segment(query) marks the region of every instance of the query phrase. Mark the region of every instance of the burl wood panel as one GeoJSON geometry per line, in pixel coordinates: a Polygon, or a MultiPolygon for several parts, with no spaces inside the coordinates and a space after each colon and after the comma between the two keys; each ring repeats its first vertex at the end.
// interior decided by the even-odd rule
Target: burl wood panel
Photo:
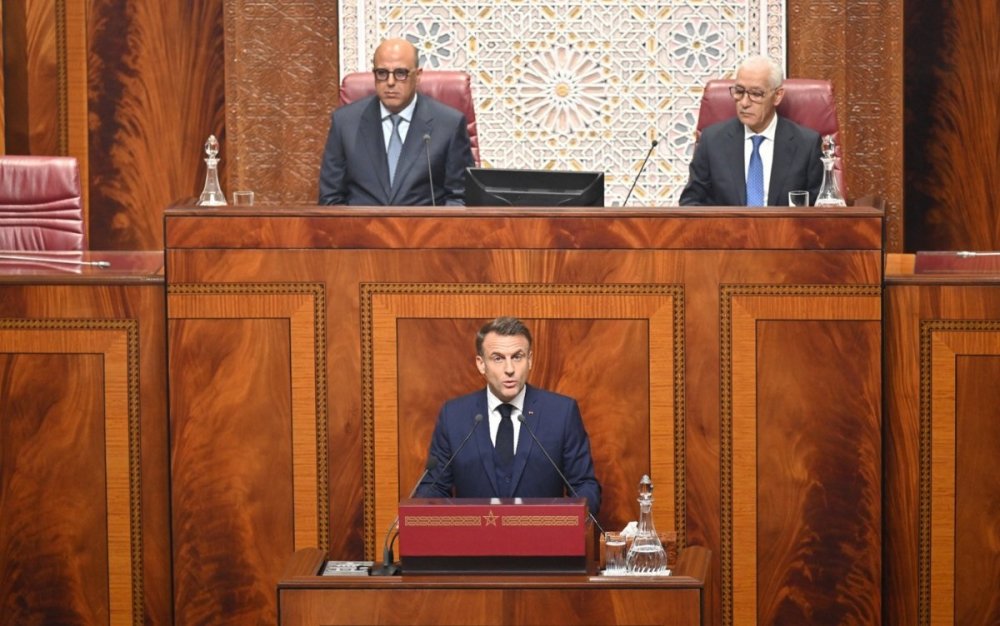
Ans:
{"type": "Polygon", "coordinates": [[[996,585],[1000,552],[996,546],[998,486],[992,468],[998,455],[996,378],[1000,361],[1000,286],[995,277],[914,276],[906,273],[887,277],[886,300],[887,328],[885,355],[886,370],[885,485],[885,596],[887,624],[993,624],[1000,618],[1000,594],[996,585]]]}
{"type": "Polygon", "coordinates": [[[55,623],[171,624],[171,614],[165,385],[164,306],[162,282],[145,285],[92,285],[40,284],[46,282],[72,283],[77,278],[64,274],[40,278],[37,285],[22,276],[0,276],[0,460],[0,621],[6,624],[55,623]]]}
{"type": "Polygon", "coordinates": [[[228,194],[226,171],[232,156],[227,149],[224,113],[223,4],[221,0],[188,0],[184,2],[149,3],[132,0],[90,0],[87,40],[88,112],[90,184],[90,247],[101,250],[145,250],[162,248],[162,210],[179,199],[197,197],[205,181],[204,144],[209,134],[215,134],[222,144],[222,184],[228,194]]]}
{"type": "MultiPolygon", "coordinates": [[[[301,350],[315,358],[315,407],[275,407],[261,394],[240,397],[240,408],[293,428],[298,419],[309,419],[328,434],[274,453],[282,458],[313,446],[319,467],[312,493],[329,504],[315,537],[327,526],[331,559],[369,558],[378,553],[399,496],[408,492],[422,467],[434,418],[442,402],[482,385],[473,364],[473,330],[492,316],[512,312],[535,325],[539,362],[534,381],[579,399],[606,494],[599,519],[610,527],[635,516],[635,474],[652,472],[657,485],[657,528],[682,530],[685,544],[711,547],[713,581],[708,591],[709,623],[722,623],[722,579],[756,581],[757,566],[741,569],[719,556],[733,529],[756,546],[757,526],[740,521],[723,532],[723,413],[746,425],[772,413],[773,395],[738,416],[722,406],[723,370],[752,375],[758,367],[752,339],[723,355],[719,330],[734,316],[719,311],[740,294],[741,319],[794,319],[821,335],[789,334],[801,354],[821,348],[827,392],[850,396],[861,413],[849,415],[867,428],[855,435],[866,442],[876,421],[878,367],[855,367],[848,355],[868,354],[880,331],[881,214],[812,212],[797,218],[783,212],[645,210],[616,213],[612,221],[595,212],[296,209],[249,211],[168,211],[167,230],[171,320],[179,298],[186,301],[185,322],[265,316],[239,313],[263,291],[318,285],[325,297],[314,341],[301,350]],[[829,376],[838,366],[855,375],[829,376]]],[[[297,342],[264,356],[279,362],[271,366],[244,357],[228,369],[233,346],[254,344],[237,325],[232,330],[171,336],[171,373],[171,389],[181,405],[194,406],[179,396],[225,397],[229,378],[262,381],[257,371],[290,366],[297,342]],[[185,371],[213,372],[226,362],[225,377],[212,381],[185,371]]],[[[877,488],[877,471],[867,467],[845,472],[819,464],[815,478],[828,488],[867,496],[877,488]],[[865,480],[841,487],[839,480],[865,480]]],[[[260,561],[253,570],[221,574],[198,591],[217,599],[281,574],[260,561]]],[[[220,437],[193,435],[174,444],[175,473],[188,473],[177,461],[219,454],[241,464],[220,437]]],[[[878,607],[869,596],[847,601],[795,579],[797,565],[779,561],[790,569],[768,575],[811,592],[810,603],[850,612],[858,605],[878,607]]],[[[854,584],[865,593],[878,564],[877,534],[858,538],[861,579],[854,584]]],[[[782,510],[764,519],[775,542],[795,543],[801,524],[783,525],[782,510]]],[[[755,475],[757,459],[751,455],[729,465],[727,480],[755,475]]],[[[201,420],[223,423],[231,408],[204,404],[201,420]]],[[[233,538],[236,552],[257,551],[261,536],[233,538]]],[[[866,530],[881,513],[866,503],[856,527],[866,530]]],[[[263,528],[279,546],[291,545],[284,528],[263,528]]],[[[287,495],[277,502],[296,526],[300,519],[287,495]]],[[[745,490],[747,511],[757,507],[756,480],[745,490]]],[[[194,552],[175,564],[178,572],[197,566],[194,552]]],[[[175,502],[175,519],[201,502],[175,502]]],[[[232,476],[218,472],[214,480],[225,486],[241,473],[234,468],[232,476]]],[[[813,549],[826,550],[836,534],[832,529],[813,549]]],[[[756,590],[744,603],[756,619],[756,590]]],[[[877,449],[856,458],[877,464],[877,449]]],[[[783,358],[776,355],[767,367],[778,373],[783,358]]],[[[838,532],[851,524],[846,512],[838,519],[838,532]]],[[[286,491],[300,488],[295,479],[280,486],[286,491]]],[[[799,383],[801,398],[808,399],[808,384],[799,383]]],[[[756,388],[735,379],[732,389],[756,388]]],[[[740,440],[756,446],[755,432],[740,440]]],[[[808,443],[825,451],[826,440],[808,443]]]]}

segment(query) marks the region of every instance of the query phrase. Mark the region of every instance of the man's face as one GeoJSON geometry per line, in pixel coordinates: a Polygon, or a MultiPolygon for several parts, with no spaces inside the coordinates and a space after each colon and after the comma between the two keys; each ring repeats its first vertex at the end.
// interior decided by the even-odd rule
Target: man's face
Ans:
{"type": "Polygon", "coordinates": [[[520,335],[514,336],[505,336],[490,332],[484,338],[481,355],[476,356],[478,370],[486,379],[489,387],[495,396],[505,402],[513,400],[525,385],[532,365],[532,355],[529,343],[526,337],[520,335]]]}
{"type": "Polygon", "coordinates": [[[404,109],[412,100],[416,91],[421,70],[417,68],[416,54],[414,48],[404,42],[396,41],[388,41],[379,46],[374,55],[374,71],[383,70],[388,70],[388,77],[384,80],[379,80],[377,75],[375,80],[377,97],[390,112],[397,113],[404,109]],[[409,72],[408,79],[400,80],[395,77],[394,71],[403,69],[409,72]]]}
{"type": "Polygon", "coordinates": [[[741,67],[738,72],[735,83],[735,89],[746,91],[736,102],[737,114],[741,122],[757,133],[762,132],[772,120],[777,106],[783,97],[783,88],[772,90],[769,83],[769,69],[765,63],[741,67]]]}

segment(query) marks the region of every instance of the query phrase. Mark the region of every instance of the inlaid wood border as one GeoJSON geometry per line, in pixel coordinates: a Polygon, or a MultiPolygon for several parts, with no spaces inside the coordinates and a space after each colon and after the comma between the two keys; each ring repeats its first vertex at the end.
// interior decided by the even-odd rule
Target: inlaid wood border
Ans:
{"type": "Polygon", "coordinates": [[[756,572],[757,539],[756,534],[756,323],[762,319],[807,320],[881,320],[881,287],[877,285],[789,285],[750,284],[720,286],[720,449],[721,515],[720,551],[721,565],[722,625],[727,626],[752,618],[757,623],[756,572]],[[745,390],[738,401],[734,399],[734,389],[745,390]],[[734,479],[734,465],[739,465],[739,479],[734,479]],[[739,609],[740,619],[734,621],[734,606],[739,609]],[[736,480],[742,485],[738,491],[733,488],[736,480]],[[739,551],[734,554],[733,545],[739,545],[739,551]]]}
{"type": "Polygon", "coordinates": [[[145,623],[143,563],[142,509],[139,366],[140,362],[138,320],[68,319],[0,319],[0,353],[100,354],[104,363],[105,453],[107,523],[109,623],[145,623]]]}
{"type": "Polygon", "coordinates": [[[651,449],[670,449],[672,458],[650,458],[650,475],[657,485],[668,485],[673,492],[665,499],[673,506],[658,508],[656,524],[663,528],[677,528],[679,545],[684,546],[686,513],[685,492],[685,407],[684,294],[683,285],[569,284],[503,283],[490,284],[361,283],[361,316],[364,524],[365,555],[373,559],[377,529],[388,528],[397,510],[399,487],[395,364],[396,318],[490,318],[497,315],[497,295],[504,296],[504,313],[525,318],[556,314],[588,319],[644,318],[650,321],[650,437],[651,449]],[[394,388],[375,396],[376,370],[385,374],[376,380],[394,388]],[[664,371],[672,373],[672,384],[660,385],[656,382],[664,371]],[[653,419],[657,411],[673,412],[662,419],[653,419]],[[376,466],[382,478],[376,481],[376,466]]]}
{"type": "Polygon", "coordinates": [[[956,456],[956,362],[958,356],[970,354],[1000,356],[1000,320],[920,320],[920,394],[918,558],[918,625],[953,624],[955,617],[955,574],[956,456]]]}
{"type": "Polygon", "coordinates": [[[294,533],[294,549],[317,546],[325,551],[329,549],[330,523],[328,448],[327,353],[326,288],[323,283],[182,283],[168,285],[168,321],[189,318],[264,318],[287,317],[291,326],[290,357],[292,387],[291,391],[294,533]]]}

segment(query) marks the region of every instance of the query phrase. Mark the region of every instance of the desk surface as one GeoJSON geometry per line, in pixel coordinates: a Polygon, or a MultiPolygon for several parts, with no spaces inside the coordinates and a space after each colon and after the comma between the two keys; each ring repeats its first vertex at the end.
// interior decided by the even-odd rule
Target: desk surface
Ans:
{"type": "Polygon", "coordinates": [[[525,576],[490,575],[474,576],[410,576],[386,577],[316,576],[326,559],[319,549],[300,550],[292,557],[278,586],[280,623],[285,625],[366,623],[379,624],[427,623],[442,624],[569,624],[592,623],[623,624],[702,624],[703,594],[710,563],[710,550],[695,546],[683,551],[671,577],[608,577],[583,575],[525,576]]]}
{"type": "Polygon", "coordinates": [[[0,251],[0,284],[66,284],[71,283],[100,284],[164,283],[164,256],[162,251],[63,251],[41,252],[0,251]]]}

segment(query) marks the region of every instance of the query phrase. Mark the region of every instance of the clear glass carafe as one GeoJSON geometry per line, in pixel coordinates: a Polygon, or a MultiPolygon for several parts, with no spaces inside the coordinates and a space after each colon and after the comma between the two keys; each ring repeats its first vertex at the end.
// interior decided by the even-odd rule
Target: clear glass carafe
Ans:
{"type": "Polygon", "coordinates": [[[824,167],[824,173],[821,187],[816,199],[815,206],[846,206],[846,203],[840,190],[834,170],[836,160],[834,139],[829,135],[824,137],[823,146],[823,154],[821,157],[824,167]]]}
{"type": "Polygon", "coordinates": [[[633,574],[648,574],[666,571],[667,560],[666,553],[655,529],[652,516],[653,490],[653,484],[648,475],[644,475],[639,484],[639,499],[640,513],[637,532],[626,557],[626,570],[633,574]]]}
{"type": "Polygon", "coordinates": [[[215,135],[210,135],[205,145],[205,149],[206,157],[205,161],[207,166],[205,184],[199,198],[198,206],[223,206],[227,205],[226,197],[221,188],[218,176],[218,164],[220,160],[217,156],[219,152],[219,145],[215,135]]]}

